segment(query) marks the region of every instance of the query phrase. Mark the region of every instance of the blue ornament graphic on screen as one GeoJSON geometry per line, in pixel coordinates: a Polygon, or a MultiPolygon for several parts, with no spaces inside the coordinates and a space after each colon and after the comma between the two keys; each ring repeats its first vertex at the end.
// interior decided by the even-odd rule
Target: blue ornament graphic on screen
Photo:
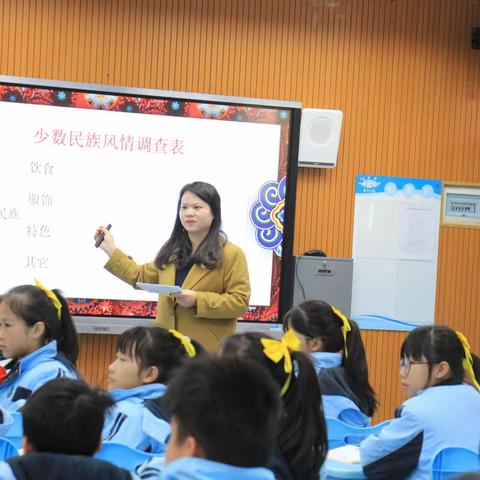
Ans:
{"type": "Polygon", "coordinates": [[[431,184],[427,184],[422,187],[421,191],[424,198],[432,198],[434,195],[434,189],[431,184]]]}
{"type": "Polygon", "coordinates": [[[384,191],[387,195],[392,196],[396,193],[398,189],[396,183],[391,181],[390,181],[386,183],[384,187],[384,191]]]}
{"type": "Polygon", "coordinates": [[[263,184],[259,191],[258,200],[253,205],[250,211],[250,219],[255,229],[256,240],[261,247],[266,249],[273,250],[277,256],[281,256],[282,250],[284,212],[286,185],[286,177],[283,177],[279,182],[275,181],[270,181],[263,184]]]}
{"type": "Polygon", "coordinates": [[[404,195],[408,198],[412,197],[415,193],[415,187],[412,183],[408,183],[404,185],[403,190],[404,195]]]}

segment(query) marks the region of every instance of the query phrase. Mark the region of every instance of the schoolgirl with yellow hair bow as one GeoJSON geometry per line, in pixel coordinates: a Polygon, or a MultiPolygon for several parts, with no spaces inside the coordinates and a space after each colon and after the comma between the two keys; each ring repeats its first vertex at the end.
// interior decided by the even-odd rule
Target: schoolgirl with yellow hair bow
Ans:
{"type": "Polygon", "coordinates": [[[0,406],[8,410],[19,410],[35,390],[50,380],[59,377],[79,378],[75,365],[79,351],[78,339],[66,300],[58,290],[50,290],[37,279],[34,285],[23,285],[15,287],[0,297],[0,350],[4,357],[11,360],[6,366],[8,373],[0,385],[0,406]]]}
{"type": "Polygon", "coordinates": [[[367,437],[360,446],[361,462],[367,477],[382,478],[402,478],[421,479],[432,478],[432,462],[436,454],[445,447],[459,447],[477,452],[480,444],[480,389],[478,373],[474,371],[473,360],[468,341],[462,333],[442,325],[430,325],[416,328],[407,335],[401,347],[399,373],[401,385],[408,398],[397,410],[397,415],[378,435],[367,437]]]}
{"type": "Polygon", "coordinates": [[[252,332],[234,335],[224,340],[220,350],[220,356],[250,359],[266,369],[266,375],[271,374],[278,386],[280,396],[283,402],[283,413],[280,417],[276,442],[276,451],[267,467],[274,471],[277,478],[296,478],[304,480],[316,480],[327,453],[327,439],[325,423],[321,403],[321,396],[314,369],[308,357],[299,351],[300,341],[293,331],[289,331],[280,339],[275,339],[265,334],[252,332]]]}
{"type": "Polygon", "coordinates": [[[377,406],[377,401],[375,393],[369,382],[367,361],[364,345],[357,324],[335,307],[321,300],[309,300],[290,310],[286,315],[284,321],[284,327],[293,329],[300,338],[302,351],[310,355],[316,371],[322,393],[323,405],[326,417],[335,418],[352,425],[363,427],[368,426],[377,406]]]}
{"type": "Polygon", "coordinates": [[[164,453],[167,440],[170,434],[170,427],[167,413],[162,406],[162,398],[175,371],[182,363],[203,353],[203,348],[196,342],[191,340],[180,332],[172,329],[168,330],[158,327],[147,327],[139,326],[127,330],[121,334],[118,340],[116,358],[108,368],[107,384],[111,394],[116,403],[105,420],[103,431],[103,440],[124,444],[136,449],[157,453],[164,453]]]}

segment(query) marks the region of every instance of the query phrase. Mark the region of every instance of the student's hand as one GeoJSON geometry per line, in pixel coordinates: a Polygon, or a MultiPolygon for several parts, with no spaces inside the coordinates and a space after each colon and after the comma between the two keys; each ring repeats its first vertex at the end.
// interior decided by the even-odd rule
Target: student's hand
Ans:
{"type": "Polygon", "coordinates": [[[116,247],[113,237],[109,230],[102,226],[99,226],[96,231],[94,237],[94,239],[96,242],[103,233],[104,237],[102,242],[99,246],[99,248],[106,252],[109,257],[111,256],[116,247]]]}
{"type": "Polygon", "coordinates": [[[191,290],[186,290],[184,289],[177,293],[172,294],[175,298],[176,299],[176,303],[181,306],[186,308],[190,308],[195,306],[197,301],[197,295],[195,291],[191,290]]]}

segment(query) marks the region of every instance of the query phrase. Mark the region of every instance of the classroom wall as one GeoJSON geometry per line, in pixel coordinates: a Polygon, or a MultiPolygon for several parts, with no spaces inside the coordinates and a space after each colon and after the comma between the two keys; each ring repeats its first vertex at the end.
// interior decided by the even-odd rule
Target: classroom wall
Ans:
{"type": "MultiPolygon", "coordinates": [[[[470,49],[471,27],[480,25],[480,0],[59,0],[1,0],[0,5],[0,74],[149,88],[300,101],[307,107],[342,109],[345,115],[337,169],[331,170],[300,169],[298,181],[294,251],[296,255],[312,248],[323,248],[330,256],[351,257],[355,174],[359,173],[417,177],[480,183],[480,117],[479,113],[480,51],[470,49]]],[[[440,237],[436,320],[464,331],[476,350],[480,350],[479,229],[441,227],[440,237]]],[[[377,419],[387,418],[402,399],[397,380],[398,352],[404,333],[364,331],[374,384],[382,404],[377,419]]],[[[114,336],[83,336],[80,367],[91,382],[103,382],[104,368],[116,349],[114,336]]]]}

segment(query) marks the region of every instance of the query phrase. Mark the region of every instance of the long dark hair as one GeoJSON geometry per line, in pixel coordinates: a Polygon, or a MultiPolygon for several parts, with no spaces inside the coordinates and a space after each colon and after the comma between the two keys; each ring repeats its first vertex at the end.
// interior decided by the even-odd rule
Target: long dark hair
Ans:
{"type": "Polygon", "coordinates": [[[13,288],[6,293],[1,299],[17,317],[24,321],[28,327],[32,327],[38,322],[44,323],[45,327],[45,333],[43,338],[44,344],[56,339],[58,351],[62,353],[75,366],[79,353],[79,344],[77,335],[68,306],[66,299],[63,297],[59,290],[53,290],[53,292],[61,303],[61,315],[59,319],[58,313],[52,301],[42,289],[36,286],[30,285],[22,285],[13,288]]]}
{"type": "Polygon", "coordinates": [[[349,320],[351,331],[347,332],[346,345],[348,353],[345,357],[345,341],[341,329],[343,322],[340,316],[336,315],[328,303],[320,300],[309,300],[291,309],[284,317],[284,328],[289,327],[307,338],[321,338],[325,352],[337,352],[342,351],[342,364],[347,374],[351,388],[361,401],[362,409],[366,415],[372,417],[377,407],[376,395],[368,380],[368,368],[365,350],[358,326],[355,321],[349,320]]]}
{"type": "MultiPolygon", "coordinates": [[[[177,369],[188,357],[186,350],[181,341],[167,330],[156,326],[150,327],[138,326],[124,331],[120,336],[117,343],[117,351],[130,357],[136,360],[141,370],[154,366],[158,369],[159,374],[155,382],[167,384],[170,380],[175,369],[177,369]]],[[[191,340],[197,355],[203,354],[203,349],[198,342],[191,340]]]]}
{"type": "MultiPolygon", "coordinates": [[[[401,359],[411,359],[415,361],[421,361],[423,356],[428,361],[429,374],[428,378],[430,378],[433,365],[440,362],[445,361],[449,364],[451,374],[448,379],[451,384],[462,384],[465,380],[465,372],[463,364],[465,353],[463,346],[455,331],[449,327],[444,325],[430,325],[416,328],[409,333],[402,344],[400,355],[401,359]]],[[[477,381],[479,380],[478,358],[474,362],[473,368],[477,381]]]]}
{"type": "Polygon", "coordinates": [[[197,181],[183,186],[180,192],[177,207],[177,215],[173,229],[169,239],[161,248],[156,257],[154,263],[157,268],[163,269],[166,264],[174,263],[177,268],[181,268],[190,257],[197,264],[201,264],[210,269],[216,268],[220,264],[222,255],[222,249],[226,242],[226,235],[221,229],[221,199],[215,187],[208,183],[197,181]],[[212,212],[213,220],[208,234],[192,255],[192,245],[188,235],[181,223],[179,214],[181,205],[182,197],[187,192],[191,192],[208,204],[212,212]]]}
{"type": "MultiPolygon", "coordinates": [[[[308,356],[300,352],[291,352],[291,356],[295,366],[295,374],[292,374],[291,382],[283,398],[283,413],[280,419],[276,442],[279,449],[290,468],[295,478],[307,480],[318,479],[319,472],[327,454],[327,433],[321,401],[321,394],[315,371],[308,356]]],[[[252,360],[266,367],[281,389],[288,379],[284,369],[284,362],[275,363],[264,354],[261,339],[270,337],[261,333],[250,332],[231,336],[226,339],[222,346],[220,355],[226,357],[234,357],[252,360]]]]}

